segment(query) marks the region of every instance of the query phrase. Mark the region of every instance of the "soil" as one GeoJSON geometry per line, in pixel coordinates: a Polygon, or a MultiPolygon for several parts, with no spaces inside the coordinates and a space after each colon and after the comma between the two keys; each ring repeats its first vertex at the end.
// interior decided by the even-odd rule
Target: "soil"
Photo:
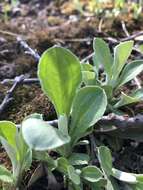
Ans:
{"type": "MultiPolygon", "coordinates": [[[[74,5],[69,1],[55,1],[45,0],[41,1],[35,0],[30,1],[22,0],[21,1],[20,5],[16,8],[11,9],[7,14],[8,14],[6,19],[2,10],[0,15],[0,81],[7,79],[12,79],[22,74],[27,75],[30,77],[37,77],[37,64],[32,56],[26,54],[19,46],[17,38],[19,36],[28,43],[30,47],[36,50],[40,55],[48,48],[56,44],[59,44],[70,49],[73,52],[81,59],[82,59],[92,53],[92,41],[94,37],[112,37],[118,39],[125,37],[124,33],[121,26],[121,21],[124,21],[130,34],[143,30],[143,14],[137,19],[133,18],[132,14],[109,18],[104,18],[101,29],[99,31],[99,25],[101,21],[101,18],[93,15],[89,16],[82,15],[76,10],[74,5]]],[[[9,120],[18,124],[28,115],[34,113],[42,113],[47,121],[56,118],[56,113],[51,103],[41,90],[39,85],[34,84],[32,85],[23,85],[17,88],[14,94],[12,101],[0,117],[0,120],[9,120]]],[[[122,143],[122,147],[115,151],[115,158],[114,165],[121,170],[139,173],[143,173],[143,169],[142,158],[143,158],[142,143],[135,143],[134,141],[124,140],[122,143]]],[[[6,94],[7,90],[11,87],[11,84],[7,85],[0,84],[0,103],[1,103],[6,94]]],[[[0,153],[0,164],[5,164],[7,168],[11,167],[4,151],[1,148],[0,153]]],[[[143,109],[143,104],[140,103],[129,109],[134,109],[136,114],[143,109]]],[[[42,178],[40,184],[48,184],[47,183],[47,179],[42,178]]],[[[39,186],[40,190],[46,189],[44,185],[43,187],[39,186]]],[[[0,3],[0,7],[4,7],[4,3],[0,3]]],[[[140,79],[142,82],[142,75],[140,75],[140,79]]],[[[35,185],[32,190],[36,189],[35,185]]],[[[112,145],[111,147],[114,153],[112,145]]]]}

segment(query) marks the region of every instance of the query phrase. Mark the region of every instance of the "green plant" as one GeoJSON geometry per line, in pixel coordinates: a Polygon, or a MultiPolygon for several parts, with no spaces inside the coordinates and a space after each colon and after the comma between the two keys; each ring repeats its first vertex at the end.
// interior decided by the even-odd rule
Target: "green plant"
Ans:
{"type": "Polygon", "coordinates": [[[114,52],[112,57],[112,55],[109,48],[107,43],[101,39],[99,38],[95,38],[93,42],[94,54],[94,59],[93,57],[94,65],[94,66],[88,65],[90,64],[85,64],[83,68],[83,80],[85,85],[87,86],[92,84],[93,85],[97,85],[101,87],[105,90],[108,100],[107,112],[110,112],[119,113],[119,108],[123,106],[143,100],[143,89],[141,89],[133,90],[129,95],[124,92],[124,90],[123,86],[127,83],[133,79],[140,73],[143,71],[143,60],[136,60],[126,64],[129,57],[133,48],[133,41],[130,41],[122,42],[114,48],[114,52]],[[103,68],[103,72],[101,72],[101,68],[103,68]]]}
{"type": "Polygon", "coordinates": [[[6,151],[10,159],[12,166],[12,172],[5,167],[1,165],[0,168],[0,180],[4,182],[3,187],[5,187],[5,183],[8,183],[7,188],[3,188],[6,189],[12,189],[12,187],[17,188],[17,189],[22,188],[22,178],[25,171],[30,167],[32,160],[32,152],[30,148],[28,147],[23,139],[22,135],[21,130],[17,129],[16,125],[14,123],[7,121],[0,121],[0,139],[1,143],[6,151]]]}
{"type": "MultiPolygon", "coordinates": [[[[58,126],[54,127],[44,121],[41,115],[37,114],[32,115],[25,119],[22,124],[22,131],[23,137],[28,145],[33,151],[33,157],[46,163],[47,163],[49,173],[56,169],[63,174],[65,185],[70,189],[76,190],[81,189],[81,190],[86,186],[93,190],[96,189],[101,190],[105,188],[107,190],[115,190],[119,189],[116,179],[120,180],[127,188],[127,186],[133,190],[142,184],[142,175],[138,175],[122,172],[112,167],[112,159],[110,151],[107,147],[102,146],[97,149],[101,169],[90,164],[90,156],[86,153],[81,153],[77,148],[83,144],[82,138],[86,136],[92,132],[94,124],[102,117],[106,109],[107,99],[112,104],[112,93],[118,89],[123,84],[135,77],[141,70],[142,61],[137,61],[137,66],[124,66],[125,63],[132,50],[133,42],[126,42],[119,45],[115,48],[114,55],[114,62],[106,43],[100,39],[96,39],[94,46],[96,56],[94,62],[96,59],[96,68],[94,68],[90,65],[86,64],[80,65],[80,63],[76,56],[71,53],[70,51],[60,47],[53,47],[47,50],[41,57],[38,68],[38,74],[43,91],[51,100],[56,110],[58,119],[58,126]],[[99,75],[99,69],[101,64],[105,66],[104,70],[105,74],[103,80],[99,75]],[[57,152],[58,156],[55,160],[45,151],[50,150],[57,152]],[[82,81],[88,86],[81,88],[82,81]],[[123,67],[124,69],[121,75],[120,74],[123,67]],[[102,48],[102,56],[100,54],[102,48]]],[[[114,108],[115,102],[112,106],[114,108]]]]}
{"type": "MultiPolygon", "coordinates": [[[[68,184],[69,188],[73,186],[81,187],[82,185],[79,175],[79,173],[83,171],[75,169],[74,165],[87,165],[89,158],[88,154],[78,153],[74,152],[74,147],[78,144],[80,139],[90,133],[94,124],[102,117],[106,108],[107,101],[106,96],[104,90],[96,86],[92,86],[84,87],[80,89],[80,85],[82,80],[82,76],[80,63],[76,56],[71,53],[70,51],[60,47],[53,47],[46,51],[42,56],[40,60],[38,70],[38,74],[41,84],[42,88],[45,93],[52,101],[57,113],[58,121],[58,128],[55,128],[44,121],[43,120],[40,115],[32,116],[23,121],[22,126],[22,130],[23,136],[26,142],[32,150],[38,151],[53,150],[60,154],[60,157],[56,160],[56,164],[53,160],[52,163],[52,169],[56,167],[60,171],[61,171],[68,180],[68,184]]],[[[93,168],[97,173],[97,180],[101,177],[101,172],[95,166],[93,168]]],[[[41,160],[45,159],[49,161],[49,156],[43,153],[43,157],[40,156],[41,160]]],[[[85,176],[86,171],[91,169],[91,171],[93,167],[83,169],[85,176]]],[[[39,157],[36,152],[35,154],[38,159],[39,157]]],[[[51,164],[51,158],[50,161],[51,164]]]]}

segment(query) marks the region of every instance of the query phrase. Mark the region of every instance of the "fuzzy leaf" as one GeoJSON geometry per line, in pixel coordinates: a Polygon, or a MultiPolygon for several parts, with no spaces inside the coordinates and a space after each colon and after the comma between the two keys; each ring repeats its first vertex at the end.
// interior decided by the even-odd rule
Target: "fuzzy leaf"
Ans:
{"type": "Polygon", "coordinates": [[[83,153],[72,153],[72,154],[68,159],[71,165],[87,165],[90,159],[88,155],[83,153]]]}
{"type": "Polygon", "coordinates": [[[69,136],[65,136],[57,129],[48,124],[42,120],[34,118],[30,118],[28,119],[23,121],[22,126],[22,131],[24,139],[28,145],[31,149],[40,150],[38,151],[54,149],[63,145],[69,142],[70,141],[70,137],[69,136]]]}
{"type": "Polygon", "coordinates": [[[142,72],[143,68],[143,60],[136,60],[138,61],[134,61],[126,65],[122,72],[121,77],[120,75],[119,80],[118,87],[121,86],[134,78],[141,72],[142,72]]]}
{"type": "Polygon", "coordinates": [[[80,177],[76,172],[76,171],[73,166],[69,165],[67,169],[68,170],[68,174],[69,178],[75,185],[79,185],[80,183],[80,177]]]}
{"type": "Polygon", "coordinates": [[[79,137],[80,139],[80,135],[84,134],[88,128],[95,124],[103,115],[105,111],[107,103],[107,98],[105,93],[104,90],[99,87],[93,86],[87,86],[89,87],[85,87],[79,90],[74,100],[72,110],[71,119],[70,132],[70,136],[74,139],[79,137]]]}
{"type": "Polygon", "coordinates": [[[113,168],[112,167],[113,176],[119,180],[130,184],[136,184],[138,182],[136,178],[133,174],[121,171],[117,169],[113,168]]]}
{"type": "Polygon", "coordinates": [[[86,166],[88,167],[84,167],[82,170],[81,176],[88,181],[93,183],[99,181],[101,178],[102,180],[103,175],[99,168],[98,168],[95,166],[86,166]]]}
{"type": "Polygon", "coordinates": [[[80,63],[76,56],[69,51],[69,50],[59,47],[55,46],[51,48],[44,52],[40,60],[38,68],[38,74],[42,88],[46,95],[50,98],[54,105],[57,113],[59,115],[65,114],[68,116],[70,112],[72,102],[76,92],[76,90],[79,85],[81,81],[81,68],[80,63]]]}
{"type": "Polygon", "coordinates": [[[112,158],[111,153],[109,149],[110,148],[108,148],[104,146],[100,146],[98,149],[98,156],[100,164],[103,170],[107,176],[113,175],[112,174],[112,158]]]}
{"type": "Polygon", "coordinates": [[[113,60],[112,56],[110,52],[110,50],[107,43],[103,40],[99,38],[95,38],[93,42],[93,46],[95,53],[96,60],[98,63],[98,65],[103,65],[105,70],[105,71],[109,77],[110,79],[112,75],[112,68],[113,60]]]}
{"type": "Polygon", "coordinates": [[[126,62],[131,53],[133,46],[133,41],[125,41],[127,42],[122,42],[118,45],[115,47],[114,52],[114,61],[112,69],[113,69],[112,73],[113,73],[112,79],[115,81],[118,77],[126,62]]]}

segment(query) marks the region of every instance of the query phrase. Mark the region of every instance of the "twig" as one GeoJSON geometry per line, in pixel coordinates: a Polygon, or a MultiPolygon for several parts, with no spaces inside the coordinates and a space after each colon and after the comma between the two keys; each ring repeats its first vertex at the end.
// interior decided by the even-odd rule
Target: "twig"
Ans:
{"type": "Polygon", "coordinates": [[[12,100],[13,98],[12,97],[15,90],[18,86],[24,79],[24,75],[19,75],[21,76],[16,77],[14,82],[12,86],[9,91],[7,91],[6,95],[2,102],[0,106],[0,115],[1,115],[8,105],[12,100]]]}
{"type": "Polygon", "coordinates": [[[98,29],[98,30],[101,34],[102,30],[102,26],[104,19],[102,17],[99,22],[98,29]]]}
{"type": "MultiPolygon", "coordinates": [[[[30,78],[26,79],[26,77],[23,81],[22,80],[20,84],[25,84],[29,85],[34,84],[39,84],[39,79],[37,78],[30,78]]],[[[0,82],[0,83],[4,85],[8,85],[12,83],[12,85],[15,81],[15,79],[4,79],[4,80],[0,82]]]]}
{"type": "Polygon", "coordinates": [[[130,35],[127,29],[124,21],[121,21],[122,28],[126,36],[129,37],[130,35]]]}
{"type": "Polygon", "coordinates": [[[141,32],[138,32],[134,34],[127,37],[123,38],[120,40],[121,42],[131,40],[135,40],[135,38],[140,36],[143,35],[143,31],[139,31],[141,32]]]}
{"type": "Polygon", "coordinates": [[[34,50],[23,40],[19,37],[17,37],[17,41],[19,42],[20,47],[24,49],[26,54],[28,54],[34,57],[35,61],[38,62],[40,58],[40,55],[34,50]]]}
{"type": "MultiPolygon", "coordinates": [[[[132,128],[132,129],[141,128],[142,128],[143,124],[143,115],[138,115],[134,117],[122,116],[117,115],[113,114],[110,114],[106,116],[101,117],[103,118],[99,120],[96,125],[100,126],[99,127],[96,131],[98,133],[109,133],[109,132],[118,130],[125,131],[132,128]],[[108,126],[114,126],[110,129],[106,127],[108,126]]],[[[51,121],[47,121],[47,123],[53,126],[57,126],[58,120],[55,120],[51,121]]],[[[17,127],[20,127],[20,125],[17,125],[17,127]]]]}

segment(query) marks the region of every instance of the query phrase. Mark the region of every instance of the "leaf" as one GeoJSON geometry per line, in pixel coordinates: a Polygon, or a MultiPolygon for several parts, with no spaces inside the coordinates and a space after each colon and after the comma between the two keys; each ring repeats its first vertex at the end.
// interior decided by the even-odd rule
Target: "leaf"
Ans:
{"type": "Polygon", "coordinates": [[[45,162],[43,163],[49,167],[47,168],[51,171],[54,170],[57,166],[57,161],[55,160],[50,156],[49,155],[47,152],[43,151],[44,152],[40,151],[33,151],[33,155],[32,155],[34,159],[36,159],[40,161],[45,162]]]}
{"type": "Polygon", "coordinates": [[[81,64],[81,69],[82,71],[86,71],[93,72],[94,71],[94,67],[90,64],[84,63],[81,64]]]}
{"type": "Polygon", "coordinates": [[[26,142],[31,149],[39,150],[40,151],[45,150],[49,150],[54,149],[63,145],[69,142],[70,141],[70,137],[64,136],[63,135],[59,130],[53,127],[42,120],[34,118],[30,118],[28,119],[23,121],[22,124],[22,131],[23,137],[26,142]]]}
{"type": "Polygon", "coordinates": [[[130,96],[126,95],[123,91],[119,101],[114,105],[114,108],[118,108],[126,105],[138,102],[142,100],[143,100],[143,98],[140,97],[139,99],[139,95],[137,98],[134,94],[134,96],[130,96]]]}
{"type": "Polygon", "coordinates": [[[73,165],[87,165],[90,159],[88,155],[83,153],[72,153],[72,154],[68,159],[70,164],[73,165]]]}
{"type": "Polygon", "coordinates": [[[98,149],[98,157],[101,167],[107,176],[108,176],[112,175],[113,171],[112,173],[112,158],[111,153],[109,148],[104,146],[100,146],[98,149]]]}
{"type": "Polygon", "coordinates": [[[15,139],[16,135],[16,131],[17,131],[15,124],[9,121],[0,121],[0,136],[1,136],[6,139],[9,144],[14,147],[16,147],[15,139]]]}
{"type": "Polygon", "coordinates": [[[122,42],[114,48],[114,62],[112,68],[113,69],[112,74],[113,72],[112,80],[115,82],[119,75],[127,60],[131,53],[133,46],[133,41],[125,41],[127,42],[122,42]]]}
{"type": "Polygon", "coordinates": [[[68,117],[67,119],[66,115],[60,115],[58,121],[58,128],[61,133],[66,136],[68,136],[68,117]]]}
{"type": "Polygon", "coordinates": [[[75,168],[73,166],[69,165],[67,169],[68,171],[68,175],[70,180],[76,185],[80,185],[80,177],[78,173],[77,175],[75,168]]]}
{"type": "Polygon", "coordinates": [[[70,165],[67,159],[63,157],[61,157],[57,159],[57,167],[58,171],[63,172],[61,173],[67,174],[68,170],[68,166],[70,165]]]}
{"type": "Polygon", "coordinates": [[[89,87],[85,87],[79,90],[74,100],[72,110],[71,116],[70,135],[72,139],[79,138],[80,138],[80,135],[84,135],[84,134],[88,128],[95,124],[103,115],[106,109],[107,101],[106,95],[104,91],[104,90],[99,87],[95,86],[87,86],[89,87]]]}
{"type": "Polygon", "coordinates": [[[117,86],[119,87],[126,83],[134,78],[141,72],[142,72],[143,68],[143,60],[136,60],[138,61],[134,61],[126,65],[121,74],[121,75],[118,80],[119,80],[118,84],[117,86]]]}
{"type": "Polygon", "coordinates": [[[138,182],[135,176],[131,173],[124,172],[114,168],[112,168],[113,176],[114,177],[121,181],[131,184],[136,184],[138,182]]]}
{"type": "Polygon", "coordinates": [[[102,177],[99,181],[92,183],[90,183],[91,190],[97,190],[95,189],[99,190],[103,190],[104,188],[107,184],[107,180],[103,178],[102,177]]]}
{"type": "Polygon", "coordinates": [[[96,77],[95,72],[87,71],[82,71],[82,80],[85,84],[86,85],[95,85],[99,83],[96,79],[96,77]]]}
{"type": "Polygon", "coordinates": [[[99,181],[101,178],[102,180],[103,175],[99,168],[98,168],[95,166],[86,166],[88,167],[84,167],[82,170],[81,176],[88,181],[93,183],[99,181]]]}
{"type": "Polygon", "coordinates": [[[107,43],[103,40],[99,38],[95,38],[93,42],[93,46],[95,53],[96,60],[98,63],[98,65],[103,65],[106,73],[107,73],[108,77],[111,78],[112,76],[112,68],[113,60],[112,56],[110,52],[110,50],[107,43]]]}
{"type": "Polygon", "coordinates": [[[79,85],[81,81],[81,70],[80,63],[76,56],[73,54],[68,50],[60,47],[55,46],[51,48],[44,52],[40,60],[38,68],[38,74],[42,88],[46,95],[50,98],[54,105],[57,113],[59,115],[65,114],[68,116],[70,112],[72,102],[76,92],[76,90],[79,85]]]}
{"type": "Polygon", "coordinates": [[[7,141],[7,140],[2,137],[0,137],[1,143],[6,151],[6,152],[8,155],[12,163],[13,173],[15,174],[17,168],[18,162],[17,157],[17,153],[15,149],[15,148],[12,147],[7,141]]]}
{"type": "Polygon", "coordinates": [[[9,183],[13,183],[14,181],[13,177],[11,172],[4,167],[5,166],[0,165],[0,179],[1,181],[9,183]]]}

